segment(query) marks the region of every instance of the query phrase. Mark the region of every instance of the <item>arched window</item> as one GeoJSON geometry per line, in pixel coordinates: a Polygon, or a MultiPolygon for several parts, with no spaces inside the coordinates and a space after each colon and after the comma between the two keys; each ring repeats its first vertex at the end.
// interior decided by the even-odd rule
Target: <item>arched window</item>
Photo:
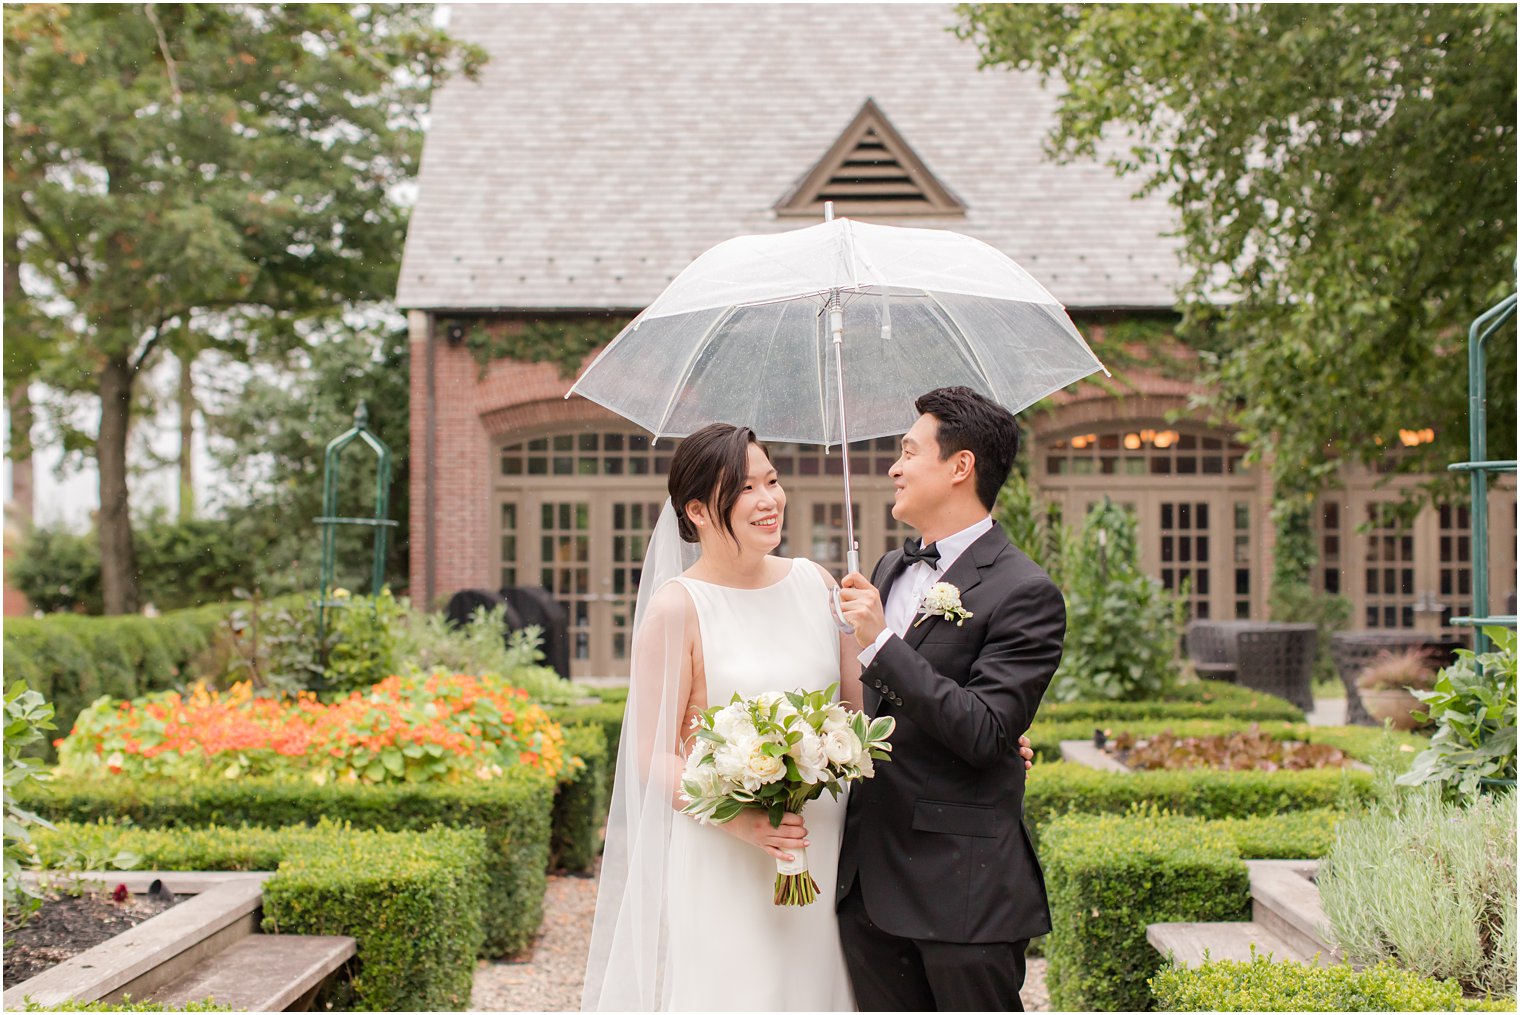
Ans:
{"type": "Polygon", "coordinates": [[[1052,476],[1108,475],[1145,476],[1238,474],[1244,470],[1244,446],[1217,433],[1162,426],[1134,426],[1096,430],[1049,441],[1042,447],[1045,473],[1052,476]]]}

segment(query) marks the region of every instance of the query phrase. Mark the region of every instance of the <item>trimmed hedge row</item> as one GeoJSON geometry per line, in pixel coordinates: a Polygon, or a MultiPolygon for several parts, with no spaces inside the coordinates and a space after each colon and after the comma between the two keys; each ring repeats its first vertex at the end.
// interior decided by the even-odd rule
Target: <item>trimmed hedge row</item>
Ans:
{"type": "Polygon", "coordinates": [[[1149,981],[1158,1011],[1515,1011],[1513,998],[1499,1002],[1466,1000],[1456,982],[1429,979],[1386,962],[1360,970],[1344,965],[1317,967],[1255,955],[1251,961],[1220,960],[1207,962],[1196,969],[1169,965],[1149,981]]]}
{"type": "Polygon", "coordinates": [[[185,830],[209,826],[244,825],[273,828],[308,825],[324,817],[363,829],[421,832],[438,825],[479,829],[485,835],[488,908],[484,917],[484,955],[495,958],[520,951],[530,944],[542,920],[549,854],[554,781],[536,770],[515,768],[499,779],[477,782],[369,785],[340,783],[321,786],[306,780],[250,779],[173,784],[67,779],[16,788],[17,802],[52,821],[130,820],[140,827],[185,830]]]}
{"type": "Polygon", "coordinates": [[[550,853],[550,865],[574,873],[589,873],[602,846],[601,831],[609,806],[611,756],[602,726],[598,725],[565,726],[565,751],[582,759],[584,768],[568,773],[568,779],[560,784],[554,801],[550,853]]]}
{"type": "MultiPolygon", "coordinates": [[[[42,618],[7,618],[3,629],[3,646],[7,683],[22,679],[54,706],[59,736],[67,735],[79,713],[103,694],[126,700],[157,691],[181,688],[190,682],[191,662],[208,647],[219,624],[236,604],[225,604],[169,612],[157,617],[54,615],[42,618]]],[[[36,752],[52,760],[57,754],[49,741],[36,752]]]]}
{"type": "Polygon", "coordinates": [[[482,917],[486,909],[486,845],[483,830],[436,827],[416,832],[357,831],[345,825],[323,822],[312,828],[260,828],[132,829],[106,825],[60,825],[54,830],[39,829],[36,839],[41,859],[55,865],[72,854],[99,855],[126,849],[140,856],[145,870],[277,870],[263,885],[263,929],[269,933],[352,936],[356,939],[358,967],[351,981],[332,999],[341,1006],[370,1010],[463,1010],[469,1003],[476,956],[483,940],[482,917]]]}
{"type": "Polygon", "coordinates": [[[1204,769],[1110,773],[1067,762],[1038,763],[1029,773],[1025,797],[1025,820],[1035,837],[1042,840],[1045,826],[1058,817],[1072,812],[1084,814],[1123,814],[1137,806],[1153,805],[1173,813],[1206,819],[1247,818],[1310,810],[1345,809],[1350,803],[1370,797],[1373,777],[1369,772],[1336,769],[1270,772],[1230,772],[1204,769]]]}
{"type": "Polygon", "coordinates": [[[1284,721],[1301,722],[1305,719],[1303,711],[1281,698],[1223,681],[1201,680],[1169,688],[1164,698],[1144,701],[1086,701],[1041,703],[1036,722],[1088,720],[1107,722],[1144,719],[1233,719],[1239,721],[1284,721]]]}
{"type": "Polygon", "coordinates": [[[1209,823],[1226,833],[1235,843],[1241,858],[1249,860],[1284,859],[1318,859],[1328,854],[1335,841],[1337,825],[1346,817],[1343,812],[1330,809],[1311,809],[1287,813],[1215,820],[1209,823]]]}
{"type": "Polygon", "coordinates": [[[1120,815],[1069,815],[1053,820],[1044,832],[1041,852],[1053,923],[1044,945],[1052,1009],[1060,1011],[1143,1011],[1152,1005],[1147,980],[1164,962],[1145,937],[1148,923],[1178,921],[1248,921],[1251,913],[1248,872],[1228,832],[1196,818],[1168,816],[1149,811],[1120,815]]]}
{"type": "Polygon", "coordinates": [[[1326,744],[1338,748],[1354,759],[1368,762],[1376,755],[1386,735],[1405,767],[1418,752],[1429,746],[1429,739],[1416,734],[1369,727],[1323,727],[1279,720],[1175,719],[1117,719],[1048,721],[1042,708],[1039,717],[1027,734],[1039,762],[1060,760],[1060,741],[1065,740],[1091,740],[1095,729],[1100,726],[1111,734],[1129,732],[1144,737],[1168,730],[1179,737],[1227,736],[1247,729],[1251,721],[1257,723],[1264,732],[1276,739],[1326,744]]]}

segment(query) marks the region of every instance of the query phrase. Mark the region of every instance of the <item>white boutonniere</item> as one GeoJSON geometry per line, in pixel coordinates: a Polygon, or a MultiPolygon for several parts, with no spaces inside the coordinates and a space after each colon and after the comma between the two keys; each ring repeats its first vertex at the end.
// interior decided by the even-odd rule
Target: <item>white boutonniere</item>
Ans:
{"type": "Polygon", "coordinates": [[[918,609],[919,617],[914,626],[916,627],[930,617],[941,617],[946,620],[954,620],[958,626],[962,626],[965,620],[972,617],[973,613],[962,607],[960,590],[954,585],[946,582],[936,582],[926,591],[918,609]]]}

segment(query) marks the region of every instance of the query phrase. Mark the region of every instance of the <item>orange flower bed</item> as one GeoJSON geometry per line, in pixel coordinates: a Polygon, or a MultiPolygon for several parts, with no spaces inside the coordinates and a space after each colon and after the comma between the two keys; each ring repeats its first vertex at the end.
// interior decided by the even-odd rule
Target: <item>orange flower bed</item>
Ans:
{"type": "Polygon", "coordinates": [[[527,700],[527,692],[492,677],[439,673],[389,677],[365,691],[325,704],[308,691],[293,697],[257,697],[246,681],[220,693],[198,684],[188,696],[171,691],[124,703],[102,698],[80,714],[70,735],[59,740],[60,771],[68,774],[171,778],[238,777],[268,775],[308,777],[319,783],[336,780],[376,783],[495,778],[512,765],[527,765],[557,778],[580,760],[565,755],[563,732],[540,706],[527,700]]]}

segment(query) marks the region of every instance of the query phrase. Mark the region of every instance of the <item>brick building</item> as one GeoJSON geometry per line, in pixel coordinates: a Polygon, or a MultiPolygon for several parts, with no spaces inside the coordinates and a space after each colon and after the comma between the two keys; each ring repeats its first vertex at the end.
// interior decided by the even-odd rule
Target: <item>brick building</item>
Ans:
{"type": "MultiPolygon", "coordinates": [[[[1136,360],[1106,385],[1078,384],[1022,416],[1031,481],[1073,521],[1105,494],[1133,507],[1141,521],[1146,565],[1170,587],[1188,582],[1196,616],[1265,618],[1273,548],[1267,470],[1245,466],[1231,432],[1187,412],[1191,368],[1166,335],[1180,278],[1171,210],[1097,162],[1053,163],[1042,154],[1055,103],[1030,74],[978,69],[975,47],[952,34],[953,8],[937,5],[654,5],[636,6],[456,6],[449,29],[492,54],[478,82],[451,81],[435,97],[397,299],[409,313],[412,347],[411,587],[417,601],[434,603],[461,588],[542,582],[571,611],[573,668],[584,676],[626,673],[627,634],[644,538],[663,499],[668,447],[595,404],[565,397],[575,367],[488,354],[514,348],[513,336],[554,331],[588,353],[645,305],[697,254],[732,235],[793,229],[819,220],[824,199],[850,217],[967,232],[1005,251],[1062,300],[1083,333],[1132,340],[1136,360]]],[[[1321,587],[1353,598],[1357,626],[1434,628],[1468,588],[1471,555],[1463,509],[1429,509],[1406,531],[1379,515],[1398,492],[1358,469],[1320,505],[1321,587]]],[[[813,447],[773,446],[790,497],[784,553],[808,555],[838,569],[844,556],[837,459],[813,447]]],[[[890,516],[892,439],[855,447],[857,532],[867,562],[904,535],[890,516]]],[[[1513,549],[1514,489],[1509,481],[1493,506],[1495,546],[1513,549]]],[[[1514,587],[1514,553],[1495,553],[1494,595],[1500,600],[1514,587]]]]}

